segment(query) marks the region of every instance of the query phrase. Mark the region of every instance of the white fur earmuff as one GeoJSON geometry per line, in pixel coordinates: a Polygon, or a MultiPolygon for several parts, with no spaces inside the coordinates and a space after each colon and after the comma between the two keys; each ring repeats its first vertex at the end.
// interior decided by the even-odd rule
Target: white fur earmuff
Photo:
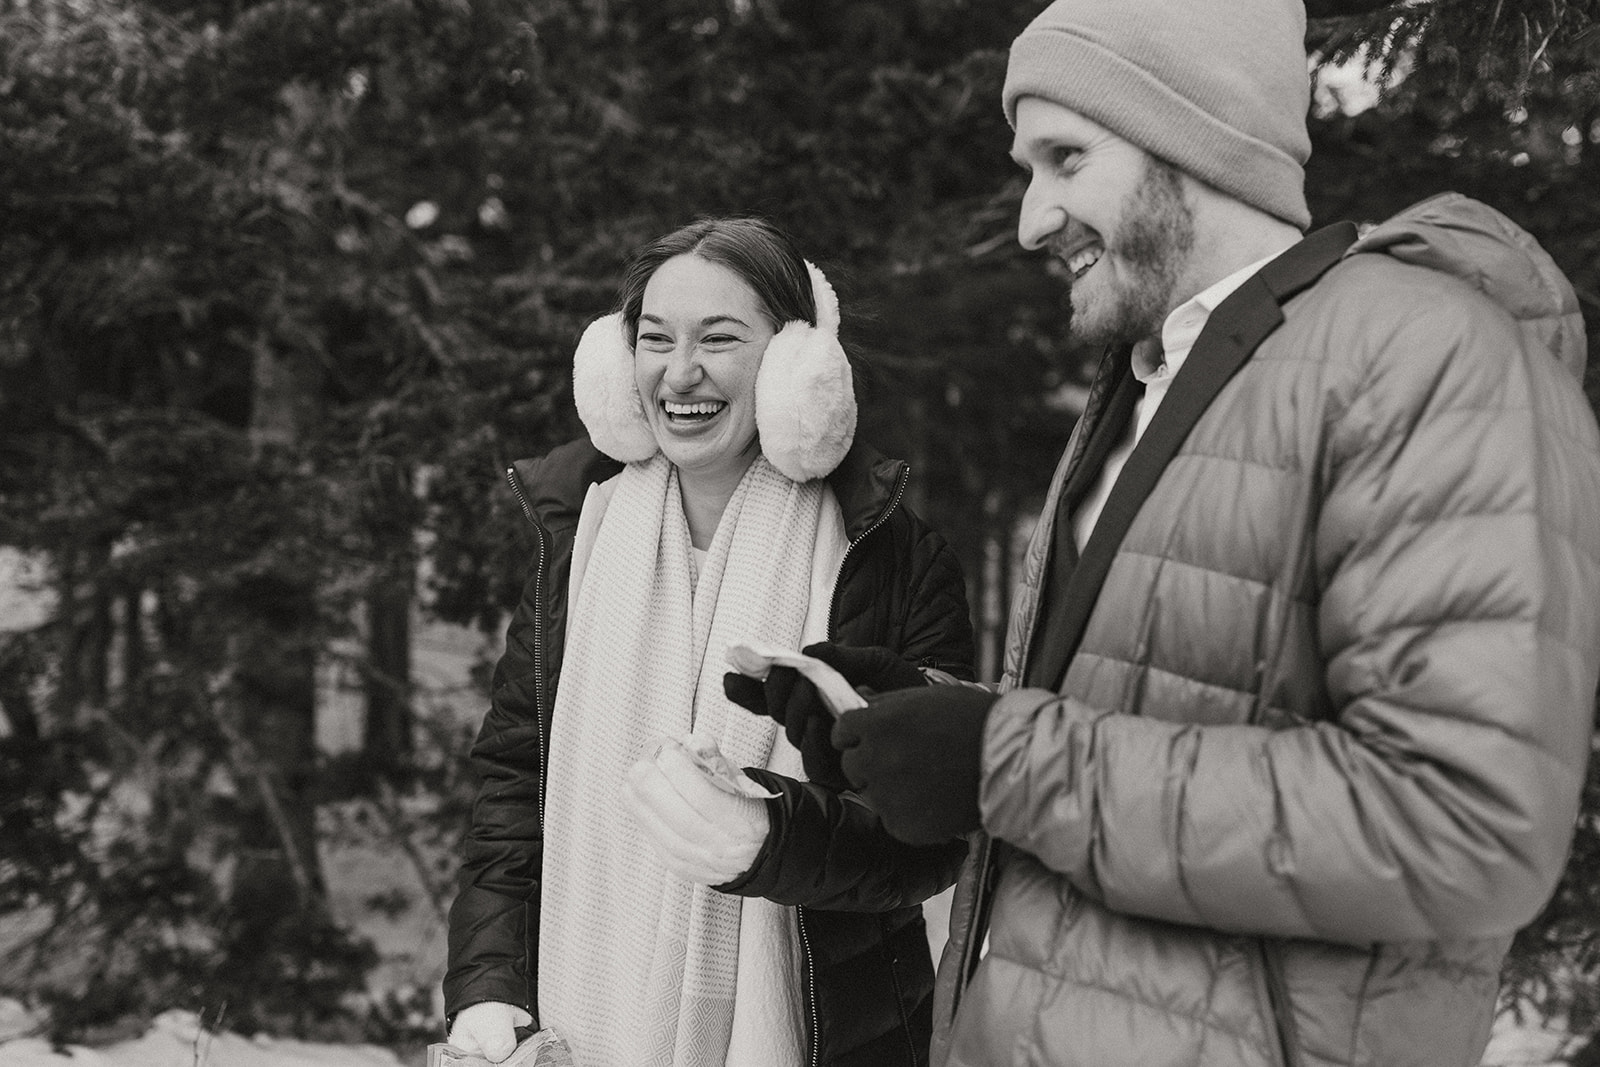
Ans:
{"type": "MultiPolygon", "coordinates": [[[[828,475],[843,459],[853,441],[857,410],[850,364],[838,340],[839,312],[835,291],[820,270],[806,262],[816,306],[817,326],[797,320],[784,325],[767,346],[756,380],[756,422],[762,450],[773,466],[790,479],[803,482],[828,475]]],[[[621,313],[609,314],[588,325],[574,355],[573,390],[577,411],[596,449],[624,463],[647,460],[659,449],[646,418],[634,374],[634,355],[626,340],[621,313]]]]}
{"type": "Polygon", "coordinates": [[[612,313],[596,320],[586,328],[575,351],[573,367],[573,397],[579,416],[597,450],[625,464],[649,459],[659,449],[655,437],[646,420],[634,373],[634,354],[626,342],[622,313],[612,313]]]}
{"type": "Polygon", "coordinates": [[[774,467],[793,480],[801,482],[825,476],[839,465],[853,442],[857,411],[851,367],[838,338],[840,317],[836,293],[822,272],[807,260],[817,317],[816,327],[799,320],[787,322],[767,346],[756,382],[756,418],[762,450],[774,467]]]}

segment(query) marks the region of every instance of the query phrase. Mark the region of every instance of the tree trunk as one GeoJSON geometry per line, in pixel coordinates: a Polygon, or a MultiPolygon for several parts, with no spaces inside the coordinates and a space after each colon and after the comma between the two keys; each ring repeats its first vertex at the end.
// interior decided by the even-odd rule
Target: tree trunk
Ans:
{"type": "Polygon", "coordinates": [[[412,584],[407,574],[391,576],[370,593],[366,602],[368,645],[365,678],[366,718],[363,744],[364,754],[374,771],[390,778],[405,768],[412,753],[410,618],[412,584]]]}
{"type": "Polygon", "coordinates": [[[1009,559],[1014,518],[1009,496],[998,489],[992,489],[985,495],[981,567],[975,611],[977,618],[977,670],[979,680],[993,681],[999,679],[1003,664],[1004,640],[1008,623],[1010,591],[1009,559]]]}
{"type": "Polygon", "coordinates": [[[240,788],[242,840],[246,843],[234,888],[234,904],[249,900],[252,908],[278,912],[286,905],[305,904],[324,891],[316,849],[314,784],[315,740],[315,603],[309,586],[293,577],[261,576],[239,590],[250,617],[250,630],[240,635],[234,672],[239,700],[233,761],[240,788]]]}
{"type": "Polygon", "coordinates": [[[26,742],[37,742],[41,736],[41,728],[32,690],[35,672],[26,661],[30,654],[31,635],[19,636],[0,646],[0,738],[13,737],[26,742]]]}
{"type": "MultiPolygon", "coordinates": [[[[242,850],[231,901],[246,922],[269,922],[322,896],[323,886],[316,848],[314,783],[317,631],[316,591],[308,576],[286,571],[263,574],[241,585],[239,610],[244,619],[234,645],[238,700],[237,741],[233,755],[240,788],[242,850]]],[[[321,398],[321,372],[313,360],[297,354],[280,355],[261,339],[254,353],[250,435],[256,450],[295,447],[321,398]]]]}
{"type": "Polygon", "coordinates": [[[69,565],[74,568],[60,584],[65,605],[61,613],[66,629],[65,667],[55,694],[58,721],[80,723],[85,707],[104,707],[109,691],[109,656],[112,632],[110,593],[98,578],[109,558],[109,546],[96,544],[81,556],[75,556],[69,565]]]}

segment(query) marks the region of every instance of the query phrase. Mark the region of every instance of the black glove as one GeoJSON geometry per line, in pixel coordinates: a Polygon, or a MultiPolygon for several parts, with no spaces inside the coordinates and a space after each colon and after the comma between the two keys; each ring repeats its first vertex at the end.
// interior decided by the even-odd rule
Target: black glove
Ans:
{"type": "Polygon", "coordinates": [[[893,650],[882,646],[849,646],[825,642],[811,645],[801,650],[804,654],[823,661],[835,669],[854,687],[880,693],[906,688],[923,687],[929,684],[923,673],[893,650]]]}
{"type": "Polygon", "coordinates": [[[875,810],[891,835],[913,845],[937,845],[981,827],[978,803],[982,747],[986,717],[998,696],[985,690],[954,684],[893,692],[873,698],[867,707],[853,710],[836,721],[830,738],[841,753],[841,769],[857,792],[875,810]]]}
{"type": "MultiPolygon", "coordinates": [[[[840,792],[851,787],[839,766],[839,754],[829,739],[835,720],[814,686],[793,668],[774,665],[763,682],[732,671],[724,674],[724,692],[731,701],[753,712],[770,716],[783,726],[787,739],[801,754],[808,779],[840,792]]],[[[880,691],[927,685],[923,674],[892,650],[877,646],[853,647],[820,642],[803,648],[801,653],[827,662],[854,686],[880,691]]]]}

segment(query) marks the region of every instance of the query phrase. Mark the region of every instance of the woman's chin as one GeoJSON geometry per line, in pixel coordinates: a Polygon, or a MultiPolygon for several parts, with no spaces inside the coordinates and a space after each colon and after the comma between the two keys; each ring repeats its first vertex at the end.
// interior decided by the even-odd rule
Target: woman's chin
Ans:
{"type": "Polygon", "coordinates": [[[757,452],[753,439],[743,444],[730,440],[729,436],[713,426],[691,432],[657,432],[657,440],[663,454],[681,471],[697,474],[736,470],[742,473],[757,452]]]}

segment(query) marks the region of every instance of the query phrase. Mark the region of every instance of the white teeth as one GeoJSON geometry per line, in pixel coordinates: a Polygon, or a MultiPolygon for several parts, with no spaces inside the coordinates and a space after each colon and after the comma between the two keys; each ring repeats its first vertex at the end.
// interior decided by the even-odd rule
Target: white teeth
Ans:
{"type": "Polygon", "coordinates": [[[1067,261],[1067,266],[1070,273],[1076,277],[1099,260],[1103,254],[1103,249],[1096,247],[1091,247],[1083,250],[1076,254],[1067,261]]]}
{"type": "Polygon", "coordinates": [[[707,416],[714,415],[727,405],[721,402],[709,401],[686,404],[669,401],[663,401],[662,407],[669,416],[707,416]]]}

